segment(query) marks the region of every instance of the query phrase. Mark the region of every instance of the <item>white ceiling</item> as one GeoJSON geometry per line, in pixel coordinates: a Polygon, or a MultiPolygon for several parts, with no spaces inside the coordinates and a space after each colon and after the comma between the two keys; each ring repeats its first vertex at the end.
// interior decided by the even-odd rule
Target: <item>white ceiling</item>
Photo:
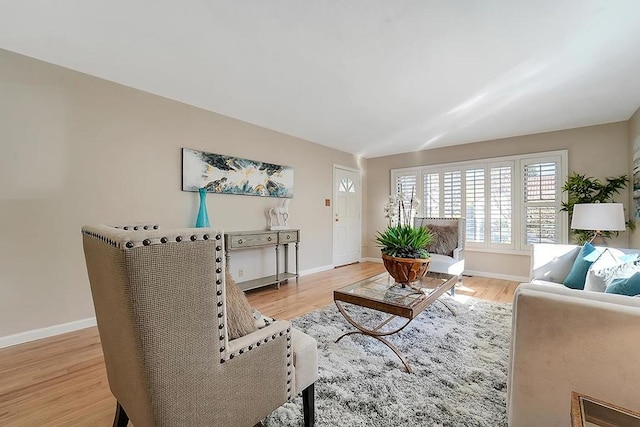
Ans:
{"type": "Polygon", "coordinates": [[[0,47],[341,150],[370,157],[511,136],[627,120],[640,105],[640,0],[322,0],[206,0],[68,0],[64,1],[0,0],[0,47]]]}

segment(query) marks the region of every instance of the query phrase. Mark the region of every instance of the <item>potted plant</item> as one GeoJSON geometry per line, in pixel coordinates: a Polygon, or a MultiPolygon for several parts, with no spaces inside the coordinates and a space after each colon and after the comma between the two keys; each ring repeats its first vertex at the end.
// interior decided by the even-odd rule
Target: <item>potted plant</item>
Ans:
{"type": "MultiPolygon", "coordinates": [[[[390,198],[390,203],[398,203],[398,220],[393,222],[390,218],[389,226],[382,232],[378,232],[375,240],[381,247],[383,263],[391,276],[404,287],[412,282],[419,280],[425,275],[429,268],[430,260],[426,247],[432,242],[433,237],[430,231],[423,227],[413,228],[410,223],[412,211],[417,204],[412,195],[409,214],[404,207],[403,197],[396,199],[390,198]]],[[[384,212],[396,211],[386,206],[384,212]]]]}
{"type": "MultiPolygon", "coordinates": [[[[626,188],[629,182],[628,175],[623,175],[615,177],[606,177],[604,183],[598,179],[573,172],[568,178],[561,191],[568,193],[568,201],[562,203],[562,208],[559,210],[568,212],[570,223],[573,213],[574,204],[593,203],[609,203],[613,202],[614,196],[619,194],[620,190],[626,188]]],[[[592,235],[592,231],[584,230],[572,230],[577,243],[581,245],[588,241],[592,235]]],[[[601,236],[606,239],[618,234],[618,232],[604,231],[601,236]]],[[[635,230],[635,223],[631,218],[625,222],[629,229],[635,230]]]]}

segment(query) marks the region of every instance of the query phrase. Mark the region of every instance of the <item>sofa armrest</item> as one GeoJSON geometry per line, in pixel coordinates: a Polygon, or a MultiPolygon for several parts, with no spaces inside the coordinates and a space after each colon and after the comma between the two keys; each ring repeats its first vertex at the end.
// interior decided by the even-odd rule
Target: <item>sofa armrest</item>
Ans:
{"type": "Polygon", "coordinates": [[[453,254],[453,259],[457,261],[465,259],[464,258],[464,248],[459,248],[461,247],[454,249],[453,254]]]}
{"type": "Polygon", "coordinates": [[[531,257],[531,275],[530,280],[538,279],[550,282],[562,283],[570,271],[581,248],[580,246],[574,245],[544,244],[534,244],[531,257]]]}
{"type": "Polygon", "coordinates": [[[637,339],[637,332],[640,328],[640,301],[635,298],[540,285],[524,284],[516,290],[513,307],[513,323],[510,356],[507,405],[510,426],[564,426],[570,424],[571,391],[577,391],[636,411],[640,410],[640,390],[637,386],[640,381],[640,375],[634,355],[640,353],[640,343],[637,339]]]}

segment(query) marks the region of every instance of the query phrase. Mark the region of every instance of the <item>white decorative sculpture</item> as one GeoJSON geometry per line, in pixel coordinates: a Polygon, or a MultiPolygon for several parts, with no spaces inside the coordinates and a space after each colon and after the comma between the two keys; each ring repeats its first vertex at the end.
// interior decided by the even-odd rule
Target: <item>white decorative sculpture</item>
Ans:
{"type": "Polygon", "coordinates": [[[289,215],[288,208],[290,199],[286,198],[280,202],[280,206],[267,209],[266,213],[268,220],[268,226],[270,230],[284,230],[289,229],[288,222],[289,215]]]}

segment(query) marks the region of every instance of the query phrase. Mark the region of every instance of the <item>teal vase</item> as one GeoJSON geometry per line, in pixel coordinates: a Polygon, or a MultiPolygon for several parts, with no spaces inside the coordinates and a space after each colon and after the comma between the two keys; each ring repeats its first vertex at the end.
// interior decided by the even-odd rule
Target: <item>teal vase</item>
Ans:
{"type": "Polygon", "coordinates": [[[203,227],[210,227],[210,224],[207,211],[206,200],[207,188],[199,188],[200,204],[196,222],[196,227],[202,228],[203,227]]]}

